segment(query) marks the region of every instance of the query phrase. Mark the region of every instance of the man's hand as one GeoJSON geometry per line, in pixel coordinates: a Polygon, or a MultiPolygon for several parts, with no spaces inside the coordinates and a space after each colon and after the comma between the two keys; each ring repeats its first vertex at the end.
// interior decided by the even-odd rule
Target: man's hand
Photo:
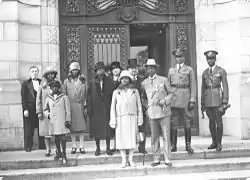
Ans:
{"type": "Polygon", "coordinates": [[[206,109],[204,105],[201,105],[201,111],[204,112],[205,112],[206,109]]]}
{"type": "Polygon", "coordinates": [[[69,129],[70,127],[70,123],[71,125],[70,121],[65,121],[65,127],[69,129]]]}
{"type": "Polygon", "coordinates": [[[195,106],[195,103],[193,102],[189,102],[188,107],[189,112],[190,111],[194,110],[195,106]]]}
{"type": "Polygon", "coordinates": [[[114,129],[116,128],[116,124],[110,124],[110,127],[114,129]]]}
{"type": "Polygon", "coordinates": [[[24,117],[28,117],[29,115],[29,114],[28,110],[24,110],[24,117]]]}
{"type": "Polygon", "coordinates": [[[38,115],[38,119],[41,120],[43,119],[43,117],[42,113],[39,113],[38,115]]]}
{"type": "Polygon", "coordinates": [[[158,100],[157,104],[159,104],[161,106],[165,106],[166,101],[164,100],[166,99],[160,99],[162,100],[158,100]]]}

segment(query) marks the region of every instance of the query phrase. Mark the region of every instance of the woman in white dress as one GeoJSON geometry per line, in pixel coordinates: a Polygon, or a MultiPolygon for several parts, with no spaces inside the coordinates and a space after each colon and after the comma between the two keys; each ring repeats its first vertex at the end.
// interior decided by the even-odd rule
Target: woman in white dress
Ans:
{"type": "Polygon", "coordinates": [[[110,117],[110,126],[115,129],[116,133],[116,148],[120,150],[122,161],[121,167],[126,167],[126,150],[130,151],[129,152],[129,157],[128,159],[129,165],[134,167],[135,165],[133,161],[133,154],[134,150],[137,146],[136,145],[136,136],[138,132],[138,126],[141,126],[143,122],[142,107],[139,93],[132,83],[132,76],[130,72],[126,70],[121,72],[119,79],[120,83],[117,89],[113,93],[111,106],[110,117]]]}

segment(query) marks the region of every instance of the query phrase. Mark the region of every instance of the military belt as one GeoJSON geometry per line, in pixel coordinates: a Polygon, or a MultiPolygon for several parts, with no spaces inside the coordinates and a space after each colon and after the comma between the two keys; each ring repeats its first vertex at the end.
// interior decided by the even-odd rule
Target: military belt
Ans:
{"type": "Polygon", "coordinates": [[[206,89],[219,89],[221,87],[217,85],[213,85],[211,86],[207,86],[206,89]]]}
{"type": "Polygon", "coordinates": [[[181,85],[171,85],[172,87],[179,88],[190,88],[190,86],[188,85],[183,84],[181,85]]]}

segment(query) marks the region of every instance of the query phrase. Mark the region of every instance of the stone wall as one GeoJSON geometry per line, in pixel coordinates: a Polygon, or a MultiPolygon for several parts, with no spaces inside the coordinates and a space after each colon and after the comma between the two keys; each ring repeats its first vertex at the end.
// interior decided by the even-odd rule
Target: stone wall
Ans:
{"type": "MultiPolygon", "coordinates": [[[[230,92],[230,101],[231,107],[227,112],[223,119],[224,125],[224,135],[229,135],[241,138],[250,138],[250,111],[248,103],[250,99],[250,86],[246,83],[246,79],[250,76],[250,53],[249,49],[250,45],[250,37],[249,39],[250,31],[250,2],[243,0],[197,0],[195,1],[196,19],[197,61],[199,96],[200,101],[200,96],[201,78],[202,72],[207,66],[206,60],[203,54],[205,50],[214,49],[219,52],[217,64],[223,67],[227,70],[230,92]]],[[[208,123],[208,118],[200,119],[200,135],[210,135],[208,123]]]]}
{"type": "Polygon", "coordinates": [[[33,65],[37,65],[41,71],[40,76],[46,67],[53,65],[59,70],[59,35],[58,4],[57,0],[4,0],[0,1],[0,149],[19,149],[23,148],[23,123],[20,90],[22,81],[28,78],[29,74],[29,66],[33,65]]]}

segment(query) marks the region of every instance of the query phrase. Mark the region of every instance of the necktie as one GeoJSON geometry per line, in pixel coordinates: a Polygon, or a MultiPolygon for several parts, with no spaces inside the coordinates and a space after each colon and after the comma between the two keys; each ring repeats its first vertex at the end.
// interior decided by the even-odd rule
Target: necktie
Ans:
{"type": "Polygon", "coordinates": [[[210,69],[210,73],[211,75],[213,71],[212,70],[212,66],[210,69]]]}
{"type": "Polygon", "coordinates": [[[180,63],[179,66],[178,71],[180,71],[181,67],[180,63]]]}

